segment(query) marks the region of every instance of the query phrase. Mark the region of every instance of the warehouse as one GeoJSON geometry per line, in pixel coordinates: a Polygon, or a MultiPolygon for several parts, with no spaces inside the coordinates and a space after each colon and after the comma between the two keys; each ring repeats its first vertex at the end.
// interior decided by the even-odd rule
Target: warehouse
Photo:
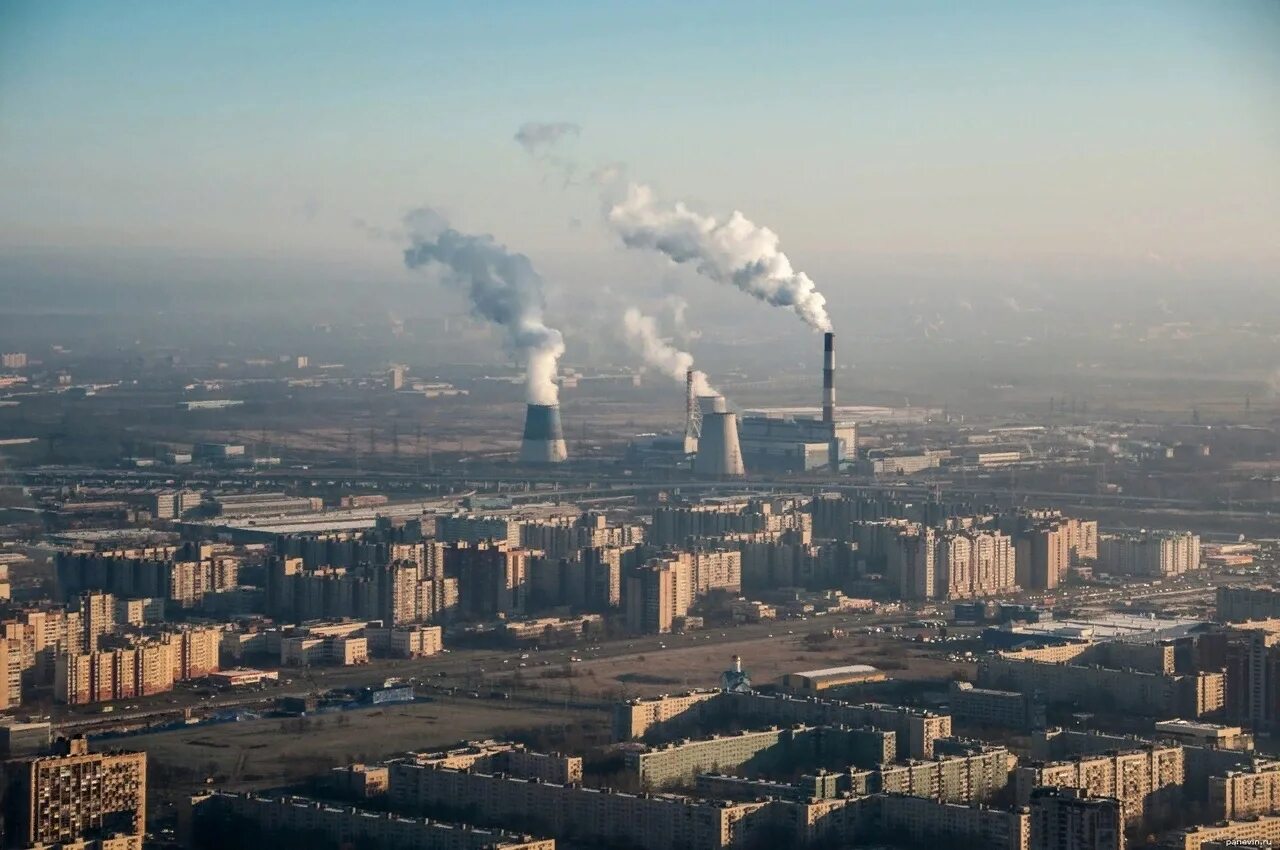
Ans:
{"type": "Polygon", "coordinates": [[[781,677],[780,685],[782,689],[792,693],[803,694],[816,694],[828,689],[862,683],[884,681],[887,677],[883,672],[869,665],[851,665],[785,674],[781,677]]]}

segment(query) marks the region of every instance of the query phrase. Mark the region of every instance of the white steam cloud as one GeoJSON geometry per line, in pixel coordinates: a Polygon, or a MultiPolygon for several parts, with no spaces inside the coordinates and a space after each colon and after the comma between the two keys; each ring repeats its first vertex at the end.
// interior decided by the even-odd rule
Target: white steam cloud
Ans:
{"type": "Polygon", "coordinates": [[[475,314],[503,328],[508,346],[524,361],[526,368],[527,401],[536,404],[556,404],[558,399],[556,380],[558,361],[565,350],[561,332],[544,324],[544,283],[527,256],[512,252],[489,235],[464,234],[450,227],[445,219],[433,210],[423,208],[410,213],[404,221],[412,243],[404,252],[405,265],[412,270],[435,263],[444,268],[446,281],[466,291],[475,314]]]}
{"type": "MultiPolygon", "coordinates": [[[[628,343],[645,362],[678,382],[685,381],[688,370],[692,368],[694,358],[690,353],[677,349],[661,336],[655,318],[643,314],[633,307],[625,310],[623,317],[624,330],[628,343]]],[[[706,374],[700,371],[694,371],[694,393],[700,396],[717,394],[709,383],[706,374]]]]}
{"type": "Polygon", "coordinates": [[[634,183],[629,185],[625,198],[608,209],[607,220],[628,247],[659,251],[676,263],[693,263],[699,273],[715,281],[732,285],[764,302],[790,309],[814,329],[827,332],[833,328],[825,306],[825,298],[806,274],[794,270],[788,258],[779,248],[779,237],[768,228],[757,225],[736,211],[724,222],[692,211],[680,202],[670,204],[659,201],[651,187],[634,183]]]}

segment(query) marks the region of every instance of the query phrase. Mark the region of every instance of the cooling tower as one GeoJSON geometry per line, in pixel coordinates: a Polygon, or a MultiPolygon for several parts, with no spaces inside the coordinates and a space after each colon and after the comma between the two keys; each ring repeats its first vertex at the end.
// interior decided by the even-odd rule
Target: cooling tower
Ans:
{"type": "Polygon", "coordinates": [[[736,414],[724,412],[724,398],[718,397],[720,410],[708,412],[704,407],[698,450],[694,459],[693,470],[696,474],[718,477],[744,476],[745,471],[740,447],[736,414]]]}
{"type": "Polygon", "coordinates": [[[709,414],[717,413],[724,414],[727,410],[726,402],[723,396],[717,394],[715,395],[698,396],[698,406],[701,412],[704,417],[709,414]]]}
{"type": "Polygon", "coordinates": [[[551,464],[566,461],[567,454],[558,405],[528,404],[527,409],[520,457],[521,463],[536,464],[551,464]]]}

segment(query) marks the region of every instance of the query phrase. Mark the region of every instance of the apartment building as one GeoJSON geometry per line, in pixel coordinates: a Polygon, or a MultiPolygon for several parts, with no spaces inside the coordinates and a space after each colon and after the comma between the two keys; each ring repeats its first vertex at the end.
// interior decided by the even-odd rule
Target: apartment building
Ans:
{"type": "Polygon", "coordinates": [[[609,526],[603,514],[586,513],[576,517],[558,517],[553,519],[523,522],[519,530],[518,545],[533,550],[541,551],[551,558],[572,557],[583,549],[602,548],[620,548],[634,545],[643,541],[644,528],[637,525],[609,526]]]}
{"type": "Polygon", "coordinates": [[[628,628],[634,632],[652,634],[670,633],[677,619],[686,616],[693,602],[692,567],[689,561],[678,558],[652,559],[627,578],[623,598],[628,628]]]}
{"type": "Polygon", "coordinates": [[[1097,570],[1114,574],[1159,577],[1177,575],[1201,569],[1201,544],[1199,536],[1191,533],[1161,532],[1147,532],[1137,535],[1099,535],[1097,570]]]}
{"type": "Polygon", "coordinates": [[[439,654],[443,648],[443,629],[439,626],[415,625],[391,629],[389,636],[389,651],[392,656],[403,658],[420,658],[439,654]]]}
{"type": "Polygon", "coordinates": [[[143,598],[129,599],[116,597],[115,602],[115,621],[117,625],[139,627],[161,623],[165,622],[165,600],[158,598],[143,598]]]}
{"type": "Polygon", "coordinates": [[[942,802],[972,804],[989,802],[1006,788],[1015,759],[1007,748],[943,739],[937,743],[940,749],[946,749],[944,742],[951,741],[952,752],[942,753],[929,760],[909,760],[901,764],[887,765],[872,772],[869,783],[873,791],[924,797],[942,802]]]}
{"type": "Polygon", "coordinates": [[[1269,816],[1246,820],[1232,821],[1218,824],[1194,826],[1166,838],[1162,845],[1169,850],[1200,850],[1211,846],[1216,850],[1233,847],[1250,848],[1265,848],[1280,845],[1280,816],[1269,816]]]}
{"type": "Polygon", "coordinates": [[[219,836],[227,841],[245,841],[249,835],[221,833],[237,821],[253,828],[252,840],[264,846],[276,839],[320,834],[340,846],[412,848],[416,850],[555,850],[555,841],[501,830],[487,829],[321,802],[297,796],[272,796],[249,793],[239,794],[215,791],[193,797],[190,802],[191,812],[185,819],[190,827],[219,836]]]}
{"type": "Polygon", "coordinates": [[[141,752],[90,752],[85,738],[62,740],[57,754],[5,763],[6,785],[4,790],[5,846],[60,845],[116,834],[141,837],[145,830],[147,769],[146,754],[141,752]]]}
{"type": "Polygon", "coordinates": [[[1016,550],[1010,537],[998,531],[973,528],[946,530],[916,525],[897,536],[895,551],[891,558],[896,564],[901,598],[914,600],[975,598],[1009,593],[1017,588],[1016,550]]]}
{"type": "Polygon", "coordinates": [[[1113,797],[1091,797],[1078,788],[1045,787],[1033,789],[1030,798],[1030,850],[1123,850],[1126,845],[1121,801],[1113,797]]]}
{"type": "Polygon", "coordinates": [[[581,783],[583,776],[582,758],[558,753],[536,753],[517,743],[485,740],[470,742],[463,746],[442,751],[412,754],[413,761],[423,766],[499,774],[566,785],[581,783]]]}
{"type": "Polygon", "coordinates": [[[267,563],[266,602],[267,613],[277,618],[298,621],[344,619],[380,620],[395,625],[423,622],[447,622],[457,617],[460,601],[458,579],[437,575],[433,566],[408,560],[343,567],[324,566],[307,569],[303,557],[279,556],[267,563]]]}
{"type": "Polygon", "coordinates": [[[682,546],[690,541],[730,535],[793,531],[806,543],[810,541],[813,527],[812,516],[803,510],[803,500],[788,497],[745,499],[738,498],[708,499],[695,505],[661,507],[654,510],[647,541],[656,546],[682,546]]]}
{"type": "Polygon", "coordinates": [[[876,703],[851,703],[836,699],[753,693],[725,692],[713,708],[742,724],[750,725],[777,724],[796,724],[845,726],[854,728],[871,727],[895,733],[896,757],[924,759],[933,757],[935,741],[952,735],[952,716],[918,708],[876,703]]]}
{"type": "Polygon", "coordinates": [[[1025,731],[1036,728],[1043,728],[1046,722],[1044,704],[1029,695],[1021,692],[977,687],[967,682],[953,682],[950,687],[948,706],[954,721],[980,726],[997,727],[1025,731]]]}
{"type": "Polygon", "coordinates": [[[643,749],[630,749],[624,752],[624,765],[642,787],[659,788],[691,780],[698,774],[718,769],[734,769],[748,763],[758,772],[772,766],[780,769],[826,761],[865,768],[889,763],[896,757],[896,745],[894,733],[876,729],[856,729],[828,726],[796,727],[746,731],[672,743],[643,749]]]}
{"type": "Polygon", "coordinates": [[[632,699],[614,706],[613,715],[613,736],[616,741],[624,741],[640,739],[650,733],[695,725],[704,703],[721,697],[721,692],[717,690],[702,690],[673,695],[632,699]]]}
{"type": "Polygon", "coordinates": [[[232,589],[238,586],[238,561],[234,558],[214,556],[213,546],[188,544],[182,547],[158,547],[100,552],[82,552],[60,553],[55,562],[58,587],[63,599],[71,600],[87,591],[101,591],[122,598],[162,598],[181,608],[197,607],[206,594],[232,589]]]}
{"type": "Polygon", "coordinates": [[[80,613],[59,608],[21,610],[12,618],[0,624],[0,632],[7,644],[0,655],[5,664],[5,692],[0,700],[0,706],[13,706],[20,703],[25,689],[53,684],[56,659],[59,653],[83,651],[84,631],[80,613]]]}
{"type": "Polygon", "coordinates": [[[282,666],[297,666],[328,665],[349,666],[368,663],[369,658],[368,639],[364,636],[337,634],[333,635],[303,634],[284,637],[280,644],[280,662],[282,666]]]}
{"type": "Polygon", "coordinates": [[[1254,620],[1267,620],[1280,617],[1280,591],[1273,588],[1262,588],[1221,586],[1216,589],[1216,615],[1218,622],[1233,623],[1254,620]]]}
{"type": "Polygon", "coordinates": [[[1239,820],[1264,815],[1280,814],[1280,762],[1254,762],[1241,769],[1229,770],[1222,775],[1208,777],[1208,815],[1216,820],[1239,820]]]}
{"type": "Polygon", "coordinates": [[[905,795],[887,794],[868,798],[875,807],[877,825],[881,834],[900,840],[905,838],[917,846],[928,844],[941,847],[947,845],[935,843],[943,840],[955,846],[983,847],[992,850],[1027,850],[1030,845],[1030,815],[1026,809],[1013,811],[940,802],[928,798],[905,795]]]}
{"type": "Polygon", "coordinates": [[[1280,618],[1227,625],[1220,634],[1202,638],[1215,662],[1220,662],[1225,669],[1224,700],[1226,719],[1244,724],[1256,733],[1274,731],[1280,727],[1280,618]]]}
{"type": "Polygon", "coordinates": [[[591,843],[623,842],[647,850],[667,850],[676,846],[692,850],[717,850],[742,844],[754,827],[749,817],[769,805],[763,802],[737,803],[698,800],[672,795],[634,794],[429,766],[407,760],[390,762],[389,802],[395,811],[412,811],[431,806],[467,808],[479,823],[519,822],[540,833],[555,837],[573,836],[577,841],[591,843]]]}
{"type": "Polygon", "coordinates": [[[219,652],[222,631],[216,627],[204,627],[164,633],[158,636],[134,639],[119,646],[92,652],[59,653],[55,662],[54,699],[69,706],[152,695],[171,690],[175,681],[202,678],[219,669],[219,652]]]}
{"type": "Polygon", "coordinates": [[[1174,818],[1182,802],[1182,787],[1185,781],[1184,751],[1180,746],[1148,745],[1134,750],[1083,755],[1056,762],[1037,762],[1021,765],[1015,771],[1015,791],[1018,804],[1029,805],[1033,789],[1046,786],[1078,788],[1093,796],[1117,798],[1122,804],[1124,821],[1127,826],[1158,825],[1174,818]]]}
{"type": "Polygon", "coordinates": [[[445,550],[446,571],[458,578],[460,616],[472,619],[484,620],[502,616],[523,615],[528,611],[529,579],[529,564],[533,551],[502,543],[490,543],[481,542],[473,545],[458,545],[445,550]]]}
{"type": "Polygon", "coordinates": [[[985,687],[1037,694],[1046,701],[1077,701],[1086,706],[1097,706],[1135,712],[1147,716],[1181,716],[1198,718],[1215,714],[1223,708],[1225,697],[1225,676],[1220,673],[1199,673],[1180,675],[1042,661],[1034,658],[1007,655],[983,657],[979,662],[978,683],[985,687]]]}
{"type": "Polygon", "coordinates": [[[116,614],[115,597],[109,593],[89,592],[78,596],[77,608],[80,613],[84,632],[83,645],[88,652],[98,651],[100,641],[103,637],[113,634],[116,628],[116,614]]]}
{"type": "Polygon", "coordinates": [[[440,541],[451,544],[462,543],[471,545],[484,544],[502,544],[511,549],[517,549],[521,547],[522,520],[513,517],[499,516],[479,516],[471,514],[456,514],[436,517],[436,538],[440,541]]]}
{"type": "Polygon", "coordinates": [[[182,681],[203,678],[220,669],[220,648],[223,628],[217,626],[191,627],[161,634],[160,641],[171,647],[173,676],[175,681],[182,681]]]}

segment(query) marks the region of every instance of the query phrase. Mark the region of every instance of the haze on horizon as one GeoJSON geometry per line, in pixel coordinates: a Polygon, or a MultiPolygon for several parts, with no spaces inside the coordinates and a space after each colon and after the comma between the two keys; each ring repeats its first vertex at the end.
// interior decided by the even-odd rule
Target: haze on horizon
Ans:
{"type": "Polygon", "coordinates": [[[822,287],[838,325],[889,281],[923,292],[988,287],[1002,299],[1066,284],[1102,294],[1155,288],[1206,295],[1229,283],[1273,293],[1280,285],[1280,4],[1168,2],[1037,4],[977,1],[952,10],[933,3],[697,4],[505,4],[482,11],[466,4],[89,4],[9,3],[0,9],[0,283],[19,300],[46,286],[110,287],[134,283],[255,287],[412,285],[395,232],[405,213],[424,204],[529,256],[549,281],[551,306],[615,312],[612,293],[681,294],[715,303],[716,293],[687,273],[625,250],[607,230],[596,194],[533,165],[511,137],[528,120],[569,121],[581,129],[563,140],[567,154],[589,167],[621,159],[633,176],[719,217],[738,209],[779,234],[786,253],[822,287]]]}

